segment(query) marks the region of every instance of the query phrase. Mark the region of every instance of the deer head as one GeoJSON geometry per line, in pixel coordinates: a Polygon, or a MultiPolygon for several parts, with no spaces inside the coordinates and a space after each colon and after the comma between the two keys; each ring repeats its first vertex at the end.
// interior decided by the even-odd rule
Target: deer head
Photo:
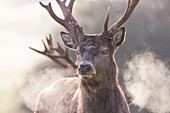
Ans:
{"type": "MultiPolygon", "coordinates": [[[[59,1],[61,0],[56,0],[60,7],[63,13],[64,19],[59,18],[53,11],[50,2],[48,5],[44,5],[44,4],[40,2],[40,5],[46,9],[54,20],[56,21],[64,27],[65,27],[68,32],[69,33],[62,31],[60,32],[61,38],[65,46],[69,49],[73,50],[77,52],[77,59],[78,65],[76,66],[68,57],[67,60],[71,62],[72,66],[72,67],[77,68],[77,72],[80,76],[81,78],[86,79],[96,79],[101,77],[96,77],[96,75],[100,75],[101,70],[106,69],[111,61],[114,59],[112,57],[120,45],[124,42],[125,38],[125,28],[120,26],[124,25],[123,24],[129,17],[133,11],[133,10],[139,1],[140,0],[128,0],[128,5],[126,10],[123,16],[114,24],[108,29],[108,24],[110,12],[110,8],[108,8],[103,30],[101,34],[89,35],[84,34],[82,29],[72,15],[72,10],[75,0],[70,0],[69,4],[67,6],[66,3],[67,0],[59,1]]],[[[30,48],[42,54],[47,53],[45,52],[50,53],[50,51],[46,51],[48,50],[44,44],[46,50],[43,52],[38,51],[32,48],[30,48]]],[[[47,41],[50,45],[48,38],[47,41]]],[[[60,53],[62,52],[57,51],[60,53]]]]}
{"type": "MultiPolygon", "coordinates": [[[[102,73],[106,71],[110,65],[109,64],[110,61],[113,60],[112,56],[119,46],[123,43],[125,34],[125,30],[123,26],[122,28],[121,28],[115,32],[113,36],[109,37],[106,38],[106,36],[102,34],[103,35],[84,35],[84,36],[79,44],[76,49],[77,54],[78,68],[77,72],[80,76],[80,77],[85,79],[90,78],[97,80],[103,80],[103,76],[101,75],[106,75],[102,73]]],[[[61,36],[62,38],[62,35],[61,36]]]]}
{"type": "Polygon", "coordinates": [[[62,32],[60,33],[63,41],[66,46],[67,47],[72,49],[76,51],[77,55],[78,67],[77,71],[81,78],[92,78],[96,76],[94,75],[102,75],[98,73],[102,71],[100,70],[106,69],[108,66],[108,64],[114,53],[120,45],[124,42],[125,38],[125,29],[126,28],[122,27],[116,31],[113,35],[109,36],[109,34],[107,35],[103,34],[105,33],[93,35],[81,35],[81,36],[80,40],[76,41],[79,43],[76,45],[74,45],[74,43],[71,39],[70,35],[68,33],[62,32]]]}

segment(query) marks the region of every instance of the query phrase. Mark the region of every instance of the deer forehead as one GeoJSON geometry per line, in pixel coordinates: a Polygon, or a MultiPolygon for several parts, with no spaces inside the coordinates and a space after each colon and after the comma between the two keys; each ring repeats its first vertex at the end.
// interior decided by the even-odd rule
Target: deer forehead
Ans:
{"type": "Polygon", "coordinates": [[[79,57],[80,56],[83,58],[90,59],[88,58],[92,59],[96,56],[101,56],[102,51],[107,50],[109,50],[109,48],[104,45],[100,45],[90,46],[84,46],[82,45],[77,48],[77,52],[79,53],[79,57]]]}
{"type": "Polygon", "coordinates": [[[80,45],[86,48],[99,48],[103,46],[107,46],[105,47],[109,46],[109,40],[103,37],[96,35],[88,35],[90,36],[85,36],[82,41],[80,45]]]}
{"type": "Polygon", "coordinates": [[[77,51],[81,57],[84,57],[82,58],[87,57],[92,58],[96,56],[100,55],[101,52],[107,49],[108,50],[110,50],[109,44],[109,40],[100,36],[88,36],[84,37],[82,41],[78,47],[77,46],[77,51]]]}

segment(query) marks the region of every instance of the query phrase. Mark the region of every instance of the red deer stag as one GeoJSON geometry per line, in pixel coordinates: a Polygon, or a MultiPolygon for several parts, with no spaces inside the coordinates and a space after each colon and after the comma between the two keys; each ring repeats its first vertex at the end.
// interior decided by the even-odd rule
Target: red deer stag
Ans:
{"type": "Polygon", "coordinates": [[[120,26],[124,25],[123,24],[129,17],[133,11],[139,0],[128,0],[128,5],[126,10],[123,16],[114,24],[108,29],[108,24],[110,9],[108,8],[106,19],[105,19],[103,32],[101,34],[89,35],[84,34],[82,29],[72,15],[72,11],[73,5],[75,0],[70,0],[69,4],[65,5],[67,0],[56,0],[62,10],[64,16],[64,20],[55,15],[52,9],[51,4],[45,5],[40,2],[41,6],[45,8],[49,13],[53,19],[66,28],[69,33],[61,31],[60,34],[63,42],[67,48],[77,51],[77,65],[75,65],[68,55],[68,50],[64,51],[60,46],[56,49],[52,47],[52,43],[51,38],[47,40],[50,49],[48,49],[44,43],[45,51],[41,52],[32,48],[30,48],[36,51],[49,57],[64,67],[71,67],[65,64],[58,60],[58,58],[64,58],[70,63],[72,68],[77,68],[78,77],[70,78],[66,78],[60,79],[55,82],[50,86],[43,90],[39,95],[36,107],[35,113],[130,113],[124,94],[118,83],[118,68],[116,64],[115,60],[113,56],[120,45],[124,42],[125,38],[125,28],[120,26]],[[55,49],[61,56],[53,56],[55,49]]]}

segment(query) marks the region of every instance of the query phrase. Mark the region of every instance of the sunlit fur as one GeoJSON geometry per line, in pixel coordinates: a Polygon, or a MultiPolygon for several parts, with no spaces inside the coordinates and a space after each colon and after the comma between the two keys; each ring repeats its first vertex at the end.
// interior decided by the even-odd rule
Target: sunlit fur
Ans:
{"type": "Polygon", "coordinates": [[[76,49],[77,53],[77,61],[78,65],[86,61],[90,62],[93,67],[94,67],[92,72],[94,72],[92,77],[81,78],[79,77],[71,78],[67,78],[61,79],[57,81],[40,93],[37,104],[36,109],[40,113],[97,113],[129,113],[129,109],[123,92],[119,85],[118,80],[118,68],[114,58],[114,54],[119,46],[123,43],[125,34],[124,27],[119,31],[119,35],[113,36],[113,39],[106,38],[101,35],[87,35],[83,37],[76,49]]]}
{"type": "MultiPolygon", "coordinates": [[[[118,70],[117,66],[113,57],[115,51],[116,51],[114,46],[117,46],[111,43],[112,40],[101,37],[103,36],[99,36],[95,35],[97,36],[88,36],[84,38],[81,44],[77,47],[78,55],[78,62],[86,61],[90,61],[94,66],[96,70],[96,74],[92,78],[82,79],[79,82],[79,89],[78,104],[78,113],[127,113],[129,112],[124,95],[118,83],[118,70]],[[103,50],[104,51],[108,49],[108,54],[103,54],[103,50]]],[[[74,104],[72,107],[75,108],[74,104]]]]}

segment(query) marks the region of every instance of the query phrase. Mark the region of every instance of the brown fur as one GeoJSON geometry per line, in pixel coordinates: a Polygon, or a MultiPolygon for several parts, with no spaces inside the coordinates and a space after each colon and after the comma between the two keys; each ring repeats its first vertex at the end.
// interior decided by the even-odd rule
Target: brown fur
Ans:
{"type": "MultiPolygon", "coordinates": [[[[56,82],[51,86],[42,92],[39,97],[36,109],[38,111],[41,113],[130,113],[129,108],[126,101],[125,96],[122,90],[119,85],[118,80],[118,69],[115,61],[113,56],[115,52],[118,47],[114,39],[113,40],[107,39],[99,35],[91,36],[85,36],[81,41],[76,49],[77,53],[78,66],[79,65],[84,62],[90,62],[91,68],[88,75],[92,75],[92,77],[80,78],[81,77],[73,78],[61,79],[56,82]],[[108,50],[108,53],[103,54],[104,50],[108,50]],[[45,109],[44,106],[49,106],[45,109]]],[[[115,37],[119,39],[122,43],[124,39],[124,31],[120,31],[120,35],[115,37]]],[[[78,71],[79,74],[79,70],[78,71]]]]}
{"type": "MultiPolygon", "coordinates": [[[[53,84],[41,92],[38,98],[36,109],[38,111],[41,113],[128,113],[130,112],[126,101],[125,96],[120,87],[118,81],[118,69],[116,63],[114,59],[114,54],[119,46],[124,42],[125,32],[125,28],[123,27],[120,28],[123,24],[129,17],[133,11],[139,0],[128,0],[128,5],[127,9],[122,17],[114,24],[108,30],[108,24],[110,12],[110,8],[108,8],[106,19],[105,19],[103,32],[101,34],[91,35],[85,35],[82,29],[72,15],[73,4],[75,0],[71,0],[66,6],[66,0],[63,1],[57,0],[57,2],[61,8],[64,16],[64,20],[55,15],[51,7],[51,4],[45,5],[40,2],[40,5],[47,10],[54,20],[65,27],[69,33],[61,31],[60,34],[63,42],[67,48],[77,51],[77,60],[78,68],[77,72],[79,76],[78,78],[69,78],[61,79],[57,81],[53,84]]],[[[44,54],[48,52],[47,47],[44,52],[38,52],[44,54]]],[[[64,64],[60,62],[59,64],[64,64]]]]}
{"type": "MultiPolygon", "coordinates": [[[[116,64],[113,58],[112,57],[115,51],[116,51],[114,45],[110,43],[110,40],[97,35],[95,36],[88,36],[84,38],[84,39],[77,48],[78,54],[78,64],[83,61],[89,61],[94,65],[96,72],[96,74],[91,78],[79,79],[78,91],[76,99],[72,102],[71,107],[70,113],[129,113],[129,109],[126,102],[124,94],[121,89],[118,83],[118,69],[116,64]],[[109,51],[108,55],[103,56],[101,53],[103,48],[107,48],[109,51]],[[78,106],[78,109],[74,109],[77,108],[78,106]]],[[[124,40],[124,34],[121,38],[124,40]]]]}

